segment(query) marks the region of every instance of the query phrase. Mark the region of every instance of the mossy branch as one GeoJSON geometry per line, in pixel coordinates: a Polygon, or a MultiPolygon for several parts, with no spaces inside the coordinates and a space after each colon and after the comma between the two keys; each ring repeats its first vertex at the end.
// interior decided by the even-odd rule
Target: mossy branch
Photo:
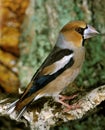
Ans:
{"type": "MultiPolygon", "coordinates": [[[[82,97],[77,101],[76,102],[80,107],[80,108],[73,110],[70,111],[66,113],[63,112],[63,106],[59,104],[54,102],[54,100],[50,98],[46,99],[40,99],[40,101],[36,102],[34,105],[30,106],[30,108],[25,112],[23,116],[24,118],[18,120],[18,121],[22,122],[26,119],[30,124],[32,130],[39,130],[43,129],[44,130],[48,130],[53,126],[54,126],[63,122],[67,122],[67,121],[79,119],[83,117],[83,115],[87,114],[88,111],[91,110],[101,103],[101,102],[105,100],[105,85],[103,85],[89,92],[84,96],[82,97]],[[43,105],[43,109],[42,107],[43,105]]],[[[1,115],[6,114],[7,114],[7,110],[6,112],[5,110],[8,105],[8,103],[6,104],[1,104],[0,107],[0,111],[1,115]]],[[[16,119],[16,112],[9,114],[10,118],[15,119],[16,119]]]]}

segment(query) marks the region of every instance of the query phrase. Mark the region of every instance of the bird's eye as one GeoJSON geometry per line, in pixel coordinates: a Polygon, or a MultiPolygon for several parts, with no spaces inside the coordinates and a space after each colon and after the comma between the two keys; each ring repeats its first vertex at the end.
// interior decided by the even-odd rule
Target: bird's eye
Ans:
{"type": "Polygon", "coordinates": [[[81,28],[79,27],[75,29],[76,31],[82,35],[83,35],[84,31],[84,28],[81,28]]]}

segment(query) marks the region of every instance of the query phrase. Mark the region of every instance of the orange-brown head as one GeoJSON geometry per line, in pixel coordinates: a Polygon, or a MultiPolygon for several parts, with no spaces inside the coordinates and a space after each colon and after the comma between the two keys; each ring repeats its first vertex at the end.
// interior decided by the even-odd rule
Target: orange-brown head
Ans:
{"type": "Polygon", "coordinates": [[[83,21],[73,21],[68,23],[61,29],[60,33],[63,34],[64,37],[66,41],[70,41],[72,43],[73,41],[73,45],[74,44],[78,47],[82,46],[83,40],[94,36],[99,33],[97,32],[99,31],[94,30],[96,29],[92,27],[93,26],[88,25],[83,21]]]}

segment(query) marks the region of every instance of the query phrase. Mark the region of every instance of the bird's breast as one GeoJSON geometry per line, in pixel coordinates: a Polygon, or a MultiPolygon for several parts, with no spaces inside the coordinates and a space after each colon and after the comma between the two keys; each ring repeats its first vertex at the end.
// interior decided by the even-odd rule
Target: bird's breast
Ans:
{"type": "Polygon", "coordinates": [[[55,79],[53,81],[46,85],[45,89],[44,87],[45,91],[44,89],[45,92],[42,93],[46,93],[50,96],[54,96],[58,95],[61,91],[64,91],[62,90],[70,84],[68,83],[72,83],[79,73],[80,69],[78,68],[74,70],[68,69],[65,71],[55,79]]]}

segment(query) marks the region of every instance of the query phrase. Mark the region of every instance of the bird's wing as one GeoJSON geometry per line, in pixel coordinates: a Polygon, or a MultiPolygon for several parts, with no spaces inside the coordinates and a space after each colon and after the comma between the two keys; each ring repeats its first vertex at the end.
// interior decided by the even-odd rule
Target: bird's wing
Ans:
{"type": "Polygon", "coordinates": [[[19,102],[23,102],[22,101],[27,99],[32,100],[28,98],[33,96],[32,95],[36,93],[36,92],[44,87],[50,82],[51,82],[58,76],[68,68],[72,66],[74,62],[73,57],[73,51],[69,49],[65,48],[64,49],[57,46],[55,46],[51,52],[42,65],[35,74],[32,79],[28,86],[20,98],[19,102]]]}

